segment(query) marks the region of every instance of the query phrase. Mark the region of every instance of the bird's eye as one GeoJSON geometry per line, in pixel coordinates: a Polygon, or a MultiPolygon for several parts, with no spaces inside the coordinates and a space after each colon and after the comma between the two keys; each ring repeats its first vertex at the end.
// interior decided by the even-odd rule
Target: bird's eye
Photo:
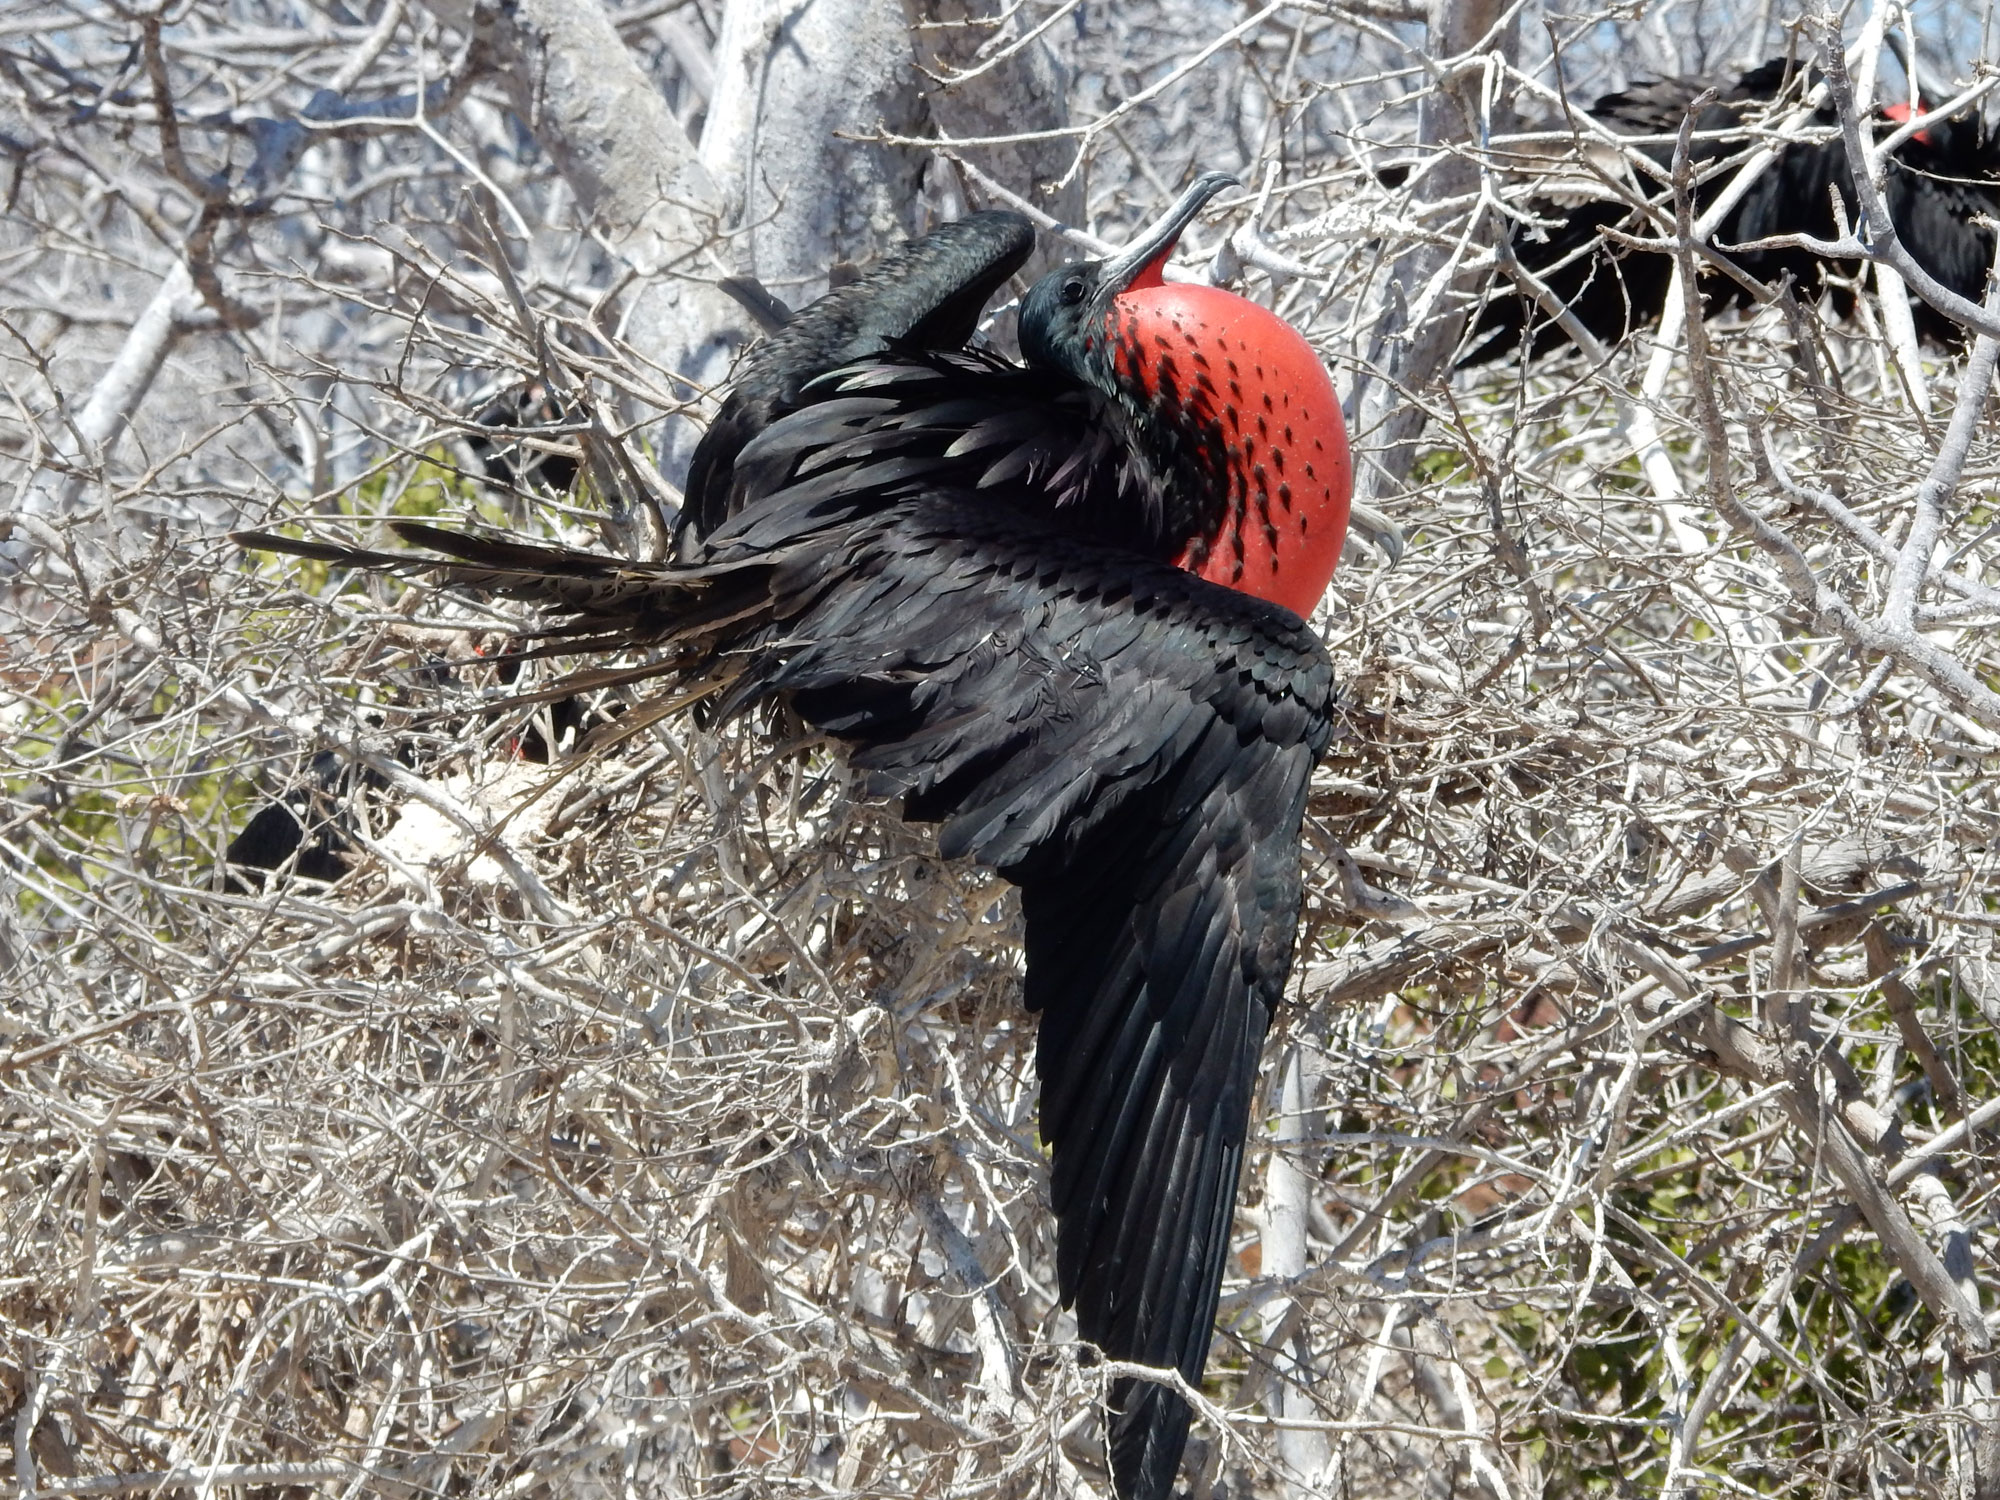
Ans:
{"type": "Polygon", "coordinates": [[[1064,282],[1061,288],[1061,300],[1066,305],[1074,305],[1083,301],[1086,293],[1085,282],[1079,277],[1071,277],[1064,282]]]}

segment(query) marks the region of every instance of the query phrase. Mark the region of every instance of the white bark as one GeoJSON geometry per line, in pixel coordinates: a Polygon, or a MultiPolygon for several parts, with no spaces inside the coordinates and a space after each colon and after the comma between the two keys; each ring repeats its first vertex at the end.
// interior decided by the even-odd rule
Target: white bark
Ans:
{"type": "Polygon", "coordinates": [[[187,264],[184,260],[176,262],[128,334],[111,366],[106,370],[75,419],[75,434],[88,450],[106,450],[126,426],[158,374],[177,339],[201,307],[187,264]]]}
{"type": "MultiPolygon", "coordinates": [[[[946,140],[1004,136],[1058,130],[1069,123],[1070,72],[1046,36],[1016,37],[1019,20],[997,28],[977,24],[978,9],[960,0],[905,0],[911,36],[926,72],[943,79],[925,96],[930,116],[940,136],[946,140]]],[[[1070,173],[1076,142],[1059,137],[964,149],[981,172],[1062,223],[1081,225],[1086,213],[1082,176],[1070,173]]],[[[1024,269],[1029,280],[1066,256],[1064,247],[1050,242],[1024,269]]]]}
{"type": "MultiPolygon", "coordinates": [[[[1471,249],[1482,227],[1477,221],[1452,226],[1445,242],[1416,245],[1398,259],[1391,274],[1387,306],[1376,330],[1377,349],[1369,352],[1381,373],[1365,373],[1350,398],[1350,430],[1356,445],[1355,498],[1366,505],[1399,489],[1410,468],[1426,414],[1407,394],[1424,388],[1444,372],[1464,325],[1465,309],[1447,300],[1453,292],[1470,291],[1454,267],[1471,249]]],[[[1498,42],[1505,9],[1495,0],[1432,0],[1428,51],[1447,76],[1423,99],[1418,142],[1426,154],[1442,156],[1424,177],[1420,195],[1433,203],[1462,196],[1477,189],[1481,169],[1463,149],[1480,137],[1485,70],[1475,50],[1498,42]]]]}
{"type": "Polygon", "coordinates": [[[923,120],[907,26],[898,0],[817,0],[802,6],[779,0],[730,0],[716,48],[716,85],[699,155],[741,228],[734,250],[736,263],[795,306],[824,290],[828,268],[839,260],[860,261],[916,228],[904,215],[919,194],[923,154],[910,148],[872,143],[869,136],[918,134],[923,120]]]}
{"type": "Polygon", "coordinates": [[[467,6],[456,0],[431,0],[433,11],[456,26],[469,27],[497,66],[512,105],[556,164],[595,231],[645,282],[625,320],[625,334],[649,359],[703,391],[718,381],[750,332],[746,317],[714,283],[729,270],[720,247],[726,202],[692,142],[596,0],[523,0],[503,7],[467,6]]]}
{"type": "MultiPolygon", "coordinates": [[[[57,519],[72,513],[81,502],[85,471],[101,466],[129,425],[179,338],[199,317],[203,307],[186,260],[177,260],[131,327],[118,352],[75,414],[51,435],[61,467],[45,467],[30,477],[19,493],[19,506],[27,515],[57,519]]],[[[15,564],[25,562],[31,548],[16,540],[0,548],[0,556],[15,564]]]]}
{"type": "Polygon", "coordinates": [[[652,29],[668,48],[688,85],[706,102],[713,97],[716,85],[713,52],[690,23],[678,15],[668,15],[654,20],[652,29]]]}
{"type": "MultiPolygon", "coordinates": [[[[1277,1148],[1272,1154],[1266,1191],[1261,1274],[1287,1282],[1304,1274],[1308,1261],[1308,1228],[1317,1175],[1310,1170],[1302,1143],[1313,1134],[1310,1115],[1316,1073],[1304,1048],[1294,1048],[1286,1059],[1280,1094],[1277,1148]]],[[[1298,1428],[1281,1428],[1277,1440],[1287,1492],[1301,1500],[1322,1493],[1331,1456],[1330,1445],[1324,1432],[1298,1428]]],[[[1279,1418],[1310,1421],[1322,1416],[1309,1390],[1315,1374],[1295,1353],[1311,1346],[1303,1331],[1291,1341],[1292,1346],[1271,1351],[1285,1377],[1274,1396],[1279,1418]]],[[[1267,1309],[1267,1323],[1284,1322],[1293,1304],[1283,1299],[1267,1309]]]]}

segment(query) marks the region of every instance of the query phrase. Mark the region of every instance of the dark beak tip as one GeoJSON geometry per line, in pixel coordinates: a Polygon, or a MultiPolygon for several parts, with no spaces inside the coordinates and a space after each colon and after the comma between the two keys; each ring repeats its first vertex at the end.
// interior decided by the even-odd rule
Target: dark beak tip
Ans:
{"type": "Polygon", "coordinates": [[[1220,170],[1208,170],[1199,174],[1184,192],[1184,198],[1192,201],[1193,211],[1197,212],[1226,189],[1243,187],[1243,180],[1236,173],[1220,170]]]}
{"type": "Polygon", "coordinates": [[[1122,291],[1143,268],[1171,251],[1181,234],[1209,201],[1226,187],[1241,185],[1240,179],[1230,172],[1206,171],[1196,177],[1163,216],[1150,225],[1124,250],[1102,262],[1103,290],[1108,297],[1122,291]]]}

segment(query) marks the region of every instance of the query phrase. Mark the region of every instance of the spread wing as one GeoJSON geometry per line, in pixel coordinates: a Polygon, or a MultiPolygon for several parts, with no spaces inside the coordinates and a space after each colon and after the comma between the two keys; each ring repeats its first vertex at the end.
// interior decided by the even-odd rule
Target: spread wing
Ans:
{"type": "MultiPolygon", "coordinates": [[[[1289,968],[1300,900],[1299,831],[1309,774],[1328,737],[1331,670],[1319,641],[1289,612],[1129,553],[1075,539],[972,493],[931,492],[815,528],[808,503],[771,509],[768,534],[699,568],[638,564],[403,525],[405,536],[458,557],[438,568],[445,580],[552,605],[559,639],[670,646],[677,660],[734,663],[727,709],[783,696],[808,720],[844,742],[875,794],[902,796],[907,817],[939,823],[943,853],[974,858],[1022,887],[1027,933],[1026,1002],[1040,1017],[1041,1130],[1052,1151],[1060,1285],[1084,1335],[1111,1356],[1202,1375],[1224,1267],[1261,1043],[1289,968]]],[[[1170,1494],[1190,1413],[1164,1386],[1130,1379],[1114,1387],[1109,1448],[1119,1494],[1150,1499],[1170,1494]]],[[[409,557],[375,553],[346,559],[375,566],[409,557]]],[[[326,547],[255,540],[327,557],[326,547]]]]}
{"type": "Polygon", "coordinates": [[[1066,533],[1095,537],[1123,550],[1166,558],[1180,549],[1170,538],[1169,498],[1159,477],[1137,457],[1128,419],[1115,402],[1065,374],[1024,368],[984,351],[899,351],[833,368],[802,386],[793,409],[735,450],[729,466],[710,471],[711,493],[690,496],[725,516],[687,555],[711,559],[770,544],[777,538],[943,490],[977,493],[989,509],[1006,508],[1042,518],[1066,533]]]}
{"type": "Polygon", "coordinates": [[[727,479],[738,451],[757,434],[799,404],[806,383],[837,367],[890,350],[957,350],[972,338],[985,303],[1026,261],[1034,246],[1034,228],[1021,214],[991,209],[946,224],[890,252],[860,277],[814,301],[745,355],[732,376],[730,394],[691,458],[679,544],[687,552],[731,515],[739,502],[727,479]]]}
{"type": "MultiPolygon", "coordinates": [[[[931,503],[910,508],[869,542],[867,577],[828,589],[793,628],[804,641],[766,679],[808,718],[848,742],[876,792],[903,794],[908,816],[939,821],[942,852],[973,857],[1021,885],[1027,929],[1026,1004],[1038,1013],[1042,1135],[1051,1147],[1061,1293],[1075,1305],[1080,1331],[1114,1357],[1176,1368],[1198,1385],[1210,1342],[1262,1040],[1289,966],[1300,898],[1299,830],[1308,778],[1328,732],[1331,671],[1319,642],[1288,612],[1142,559],[1036,533],[984,506],[931,503]]],[[[1110,1450],[1120,1495],[1168,1495],[1189,1420],[1185,1404],[1158,1385],[1126,1381],[1114,1393],[1110,1450]]]]}

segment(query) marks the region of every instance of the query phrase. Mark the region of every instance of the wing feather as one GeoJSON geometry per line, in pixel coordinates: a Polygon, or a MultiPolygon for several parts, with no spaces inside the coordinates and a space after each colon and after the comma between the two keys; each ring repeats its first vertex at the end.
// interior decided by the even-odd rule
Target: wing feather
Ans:
{"type": "MultiPolygon", "coordinates": [[[[977,567],[988,582],[951,612],[923,615],[923,651],[844,616],[839,646],[794,657],[790,670],[864,658],[917,670],[929,691],[897,695],[892,712],[842,723],[862,760],[906,781],[921,814],[945,819],[940,848],[986,862],[1023,886],[1028,932],[1028,1004],[1041,1013],[1042,1130],[1053,1151],[1060,1287],[1076,1306],[1080,1331],[1115,1356],[1168,1365],[1199,1382],[1220,1285],[1261,1040],[1281,991],[1298,910],[1298,829],[1306,779],[1326,737],[1331,679],[1316,643],[1287,615],[1203,584],[1184,575],[1038,538],[1028,558],[963,511],[917,546],[927,579],[977,567]],[[1147,629],[1103,604],[1106,596],[1147,601],[1147,629]],[[952,670],[916,668],[917,656],[955,658],[952,670]]],[[[1110,1448],[1121,1495],[1165,1495],[1188,1423],[1178,1397],[1144,1382],[1124,1382],[1115,1395],[1110,1448]]]]}

